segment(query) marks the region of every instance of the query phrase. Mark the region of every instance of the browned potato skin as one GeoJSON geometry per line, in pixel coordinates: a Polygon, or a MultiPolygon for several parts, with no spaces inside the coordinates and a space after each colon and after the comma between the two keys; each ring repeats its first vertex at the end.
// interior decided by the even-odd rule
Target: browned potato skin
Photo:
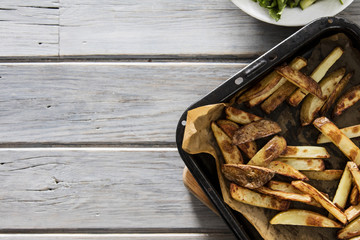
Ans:
{"type": "Polygon", "coordinates": [[[217,125],[214,121],[211,124],[211,128],[215,137],[217,143],[221,151],[223,156],[226,163],[243,163],[243,159],[239,149],[232,142],[231,138],[226,135],[217,125]]]}
{"type": "Polygon", "coordinates": [[[230,191],[231,197],[237,201],[247,204],[259,207],[267,208],[281,211],[286,210],[289,208],[290,202],[285,200],[281,200],[272,196],[270,196],[256,192],[246,188],[244,188],[233,183],[231,183],[230,186],[230,191]]]}
{"type": "Polygon", "coordinates": [[[333,104],[334,104],[336,100],[340,95],[343,90],[346,86],[353,75],[353,73],[349,73],[341,80],[340,81],[335,88],[335,90],[331,93],[329,97],[321,109],[319,113],[322,116],[326,114],[333,104]]]}
{"type": "Polygon", "coordinates": [[[313,125],[333,142],[344,154],[346,156],[352,161],[353,161],[358,165],[360,165],[360,150],[347,136],[342,133],[338,127],[327,118],[325,117],[321,117],[314,120],[313,125]]]}
{"type": "Polygon", "coordinates": [[[280,80],[282,78],[277,72],[273,71],[263,79],[241,96],[238,98],[237,103],[241,103],[252,99],[260,96],[268,91],[272,88],[276,86],[276,85],[280,80]]]}
{"type": "Polygon", "coordinates": [[[263,119],[264,118],[262,118],[258,116],[247,112],[237,108],[233,107],[228,107],[225,109],[226,117],[226,118],[234,122],[245,125],[246,124],[263,119]]]}
{"type": "Polygon", "coordinates": [[[269,114],[273,111],[282,103],[286,100],[286,98],[290,96],[297,88],[298,87],[290,82],[286,82],[285,84],[278,89],[261,104],[261,108],[265,113],[269,114]]]}
{"type": "Polygon", "coordinates": [[[270,162],[276,158],[285,150],[287,145],[286,141],[283,137],[275,136],[261,149],[256,153],[254,157],[249,160],[248,165],[253,165],[267,167],[270,162]]]}
{"type": "MultiPolygon", "coordinates": [[[[219,127],[232,139],[233,136],[236,130],[237,130],[240,128],[236,123],[229,120],[219,120],[216,122],[219,127]]],[[[257,146],[255,142],[253,140],[252,142],[248,142],[243,144],[238,145],[238,146],[243,153],[249,158],[251,158],[256,154],[257,150],[257,146]]]]}
{"type": "Polygon", "coordinates": [[[321,99],[325,100],[320,87],[317,82],[310,77],[304,74],[299,71],[295,70],[290,67],[286,65],[285,66],[281,66],[276,68],[277,72],[288,80],[302,89],[306,89],[305,90],[321,99]]]}
{"type": "Polygon", "coordinates": [[[260,121],[253,122],[243,126],[238,130],[235,133],[233,137],[233,143],[237,145],[253,141],[257,139],[273,135],[280,132],[281,130],[280,126],[275,122],[268,120],[258,120],[260,121]]]}
{"type": "Polygon", "coordinates": [[[359,202],[359,192],[357,186],[353,186],[352,190],[350,194],[349,201],[351,205],[357,205],[359,202]]]}
{"type": "Polygon", "coordinates": [[[338,101],[335,106],[333,114],[334,116],[338,116],[340,115],[346,110],[352,106],[357,102],[360,100],[360,85],[357,85],[348,90],[338,101]]]}
{"type": "Polygon", "coordinates": [[[241,164],[224,164],[222,168],[222,172],[227,179],[241,186],[246,188],[253,189],[261,187],[268,182],[275,176],[275,172],[269,169],[263,167],[253,166],[241,164]]]}

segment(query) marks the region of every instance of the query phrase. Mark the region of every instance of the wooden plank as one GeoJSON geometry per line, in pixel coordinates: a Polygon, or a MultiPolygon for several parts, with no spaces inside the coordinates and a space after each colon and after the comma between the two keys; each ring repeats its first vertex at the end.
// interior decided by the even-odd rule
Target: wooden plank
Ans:
{"type": "Polygon", "coordinates": [[[185,109],[192,103],[201,98],[243,67],[245,64],[231,63],[77,63],[0,63],[0,73],[2,85],[0,89],[0,106],[1,110],[0,127],[0,135],[1,143],[25,142],[30,143],[46,142],[69,143],[89,142],[96,143],[141,143],[168,142],[173,143],[175,139],[174,134],[178,120],[185,109]]]}
{"type": "Polygon", "coordinates": [[[0,45],[0,57],[9,56],[57,56],[59,48],[58,42],[59,22],[59,0],[44,0],[40,1],[36,0],[29,0],[25,1],[17,0],[7,0],[1,1],[0,14],[0,34],[1,38],[0,45]]]}
{"type": "Polygon", "coordinates": [[[129,234],[0,234],[0,239],[15,240],[44,240],[42,239],[51,240],[63,240],[61,239],[70,240],[90,240],[94,239],[99,240],[109,240],[107,239],[116,240],[122,240],[126,239],[137,240],[147,240],[145,239],[153,240],[157,239],[162,240],[171,239],[203,240],[220,240],[218,239],[227,240],[233,240],[236,238],[230,233],[210,233],[206,234],[204,233],[200,233],[170,234],[134,234],[129,234]]]}
{"type": "Polygon", "coordinates": [[[183,184],[181,176],[184,165],[175,148],[171,151],[153,149],[153,151],[142,151],[138,149],[131,151],[122,151],[122,149],[106,149],[88,150],[84,147],[76,150],[48,149],[0,149],[0,180],[2,187],[0,198],[0,231],[12,229],[91,229],[115,229],[119,232],[153,231],[159,232],[163,231],[170,232],[194,233],[207,231],[229,233],[228,229],[222,219],[215,214],[189,193],[183,184]]]}
{"type": "MultiPolygon", "coordinates": [[[[60,14],[60,56],[77,55],[161,55],[165,54],[186,56],[191,55],[237,55],[253,57],[269,49],[296,31],[296,28],[286,28],[263,23],[245,14],[229,1],[217,0],[212,1],[204,0],[190,0],[175,2],[164,0],[153,1],[147,0],[100,1],[96,0],[62,0],[60,14]]],[[[354,4],[355,11],[360,9],[360,4],[354,4]]]]}

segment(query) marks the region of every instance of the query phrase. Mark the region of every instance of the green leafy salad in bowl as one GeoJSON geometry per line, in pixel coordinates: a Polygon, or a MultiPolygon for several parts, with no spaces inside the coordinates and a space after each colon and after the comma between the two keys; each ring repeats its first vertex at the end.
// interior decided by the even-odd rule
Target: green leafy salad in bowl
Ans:
{"type": "MultiPolygon", "coordinates": [[[[282,13],[285,8],[288,7],[292,8],[299,7],[303,10],[315,3],[318,0],[253,0],[254,2],[258,2],[260,6],[265,8],[269,10],[269,15],[274,19],[277,21],[280,20],[281,16],[282,13]]],[[[339,0],[340,3],[343,4],[342,0],[339,0]]]]}

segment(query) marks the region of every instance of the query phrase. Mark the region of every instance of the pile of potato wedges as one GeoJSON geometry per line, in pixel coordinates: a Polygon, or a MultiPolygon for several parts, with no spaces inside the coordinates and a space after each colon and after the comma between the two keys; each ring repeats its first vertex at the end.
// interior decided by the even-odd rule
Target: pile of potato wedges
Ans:
{"type": "Polygon", "coordinates": [[[300,71],[307,65],[307,60],[301,57],[297,57],[288,63],[277,67],[254,86],[236,97],[236,103],[250,108],[258,105],[268,115],[286,101],[291,106],[299,109],[300,122],[302,126],[313,125],[319,132],[316,146],[289,146],[286,139],[281,134],[282,129],[279,124],[265,117],[261,117],[233,106],[229,104],[225,109],[225,117],[211,123],[211,128],[224,160],[222,167],[222,174],[229,180],[231,197],[235,200],[246,204],[280,211],[270,220],[270,224],[296,225],[317,227],[340,228],[337,235],[338,239],[360,239],[360,148],[350,139],[360,137],[360,124],[340,129],[325,115],[333,108],[332,117],[338,117],[357,103],[360,99],[360,85],[344,90],[354,74],[342,67],[330,72],[328,71],[343,54],[342,48],[335,47],[308,76],[300,71]],[[318,145],[332,142],[343,154],[347,161],[345,169],[326,169],[324,160],[331,157],[326,148],[318,145]],[[319,181],[340,180],[334,197],[330,199],[328,194],[320,191],[306,181],[310,179],[319,181]],[[304,209],[288,209],[292,200],[327,210],[328,216],[304,209]],[[265,144],[260,149],[257,143],[259,139],[267,139],[265,144]],[[290,181],[273,180],[277,176],[283,176],[290,181]]]}

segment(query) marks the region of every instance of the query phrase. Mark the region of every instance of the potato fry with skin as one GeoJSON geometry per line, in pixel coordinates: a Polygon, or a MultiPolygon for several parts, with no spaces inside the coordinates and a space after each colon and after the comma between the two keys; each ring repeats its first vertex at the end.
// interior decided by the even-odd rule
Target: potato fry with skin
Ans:
{"type": "Polygon", "coordinates": [[[284,84],[278,89],[261,104],[261,108],[265,113],[269,114],[273,111],[287,99],[287,97],[291,95],[297,88],[298,87],[290,82],[287,82],[284,84]]]}
{"type": "Polygon", "coordinates": [[[280,199],[294,201],[302,202],[306,203],[310,203],[312,199],[310,196],[311,195],[301,194],[291,193],[275,190],[263,186],[256,189],[254,190],[256,191],[264,194],[269,195],[276,197],[280,199]]]}
{"type": "MultiPolygon", "coordinates": [[[[307,195],[309,194],[305,194],[290,184],[291,183],[282,182],[271,180],[265,185],[270,189],[285,192],[299,194],[303,195],[307,195]]],[[[303,203],[317,207],[322,208],[322,206],[316,201],[315,201],[312,197],[310,202],[305,202],[303,203]]],[[[328,195],[324,193],[323,194],[328,197],[328,195]]]]}
{"type": "MultiPolygon", "coordinates": [[[[344,128],[340,129],[341,132],[346,136],[351,139],[352,138],[360,137],[360,124],[358,125],[351,126],[344,128]]],[[[331,142],[331,140],[325,136],[325,135],[321,133],[318,138],[317,140],[317,144],[320,144],[327,143],[331,142]]]]}
{"type": "Polygon", "coordinates": [[[344,211],[345,215],[346,215],[349,222],[353,221],[353,220],[359,216],[360,216],[360,204],[356,205],[351,206],[344,211]]]}
{"type": "Polygon", "coordinates": [[[292,184],[294,186],[305,193],[309,194],[312,197],[317,201],[337,219],[342,223],[345,224],[347,223],[347,219],[344,213],[333,203],[314,187],[302,181],[293,181],[292,184]]]}
{"type": "Polygon", "coordinates": [[[334,116],[338,116],[340,115],[346,110],[352,106],[360,100],[360,85],[357,85],[348,90],[338,101],[335,106],[333,114],[334,116]]]}
{"type": "Polygon", "coordinates": [[[276,215],[270,220],[270,224],[296,225],[307,226],[319,227],[336,228],[340,228],[343,226],[342,225],[320,214],[313,212],[305,210],[297,209],[291,209],[284,212],[281,212],[276,215]]]}
{"type": "Polygon", "coordinates": [[[321,159],[311,159],[303,158],[305,159],[297,158],[279,158],[275,160],[278,161],[280,161],[287,164],[291,166],[297,170],[307,170],[322,171],[325,169],[325,165],[323,160],[321,159]]]}
{"type": "Polygon", "coordinates": [[[211,125],[212,130],[214,134],[215,138],[222,153],[225,161],[227,163],[242,163],[243,159],[239,149],[234,144],[233,146],[231,138],[226,135],[213,121],[211,125]]]}
{"type": "Polygon", "coordinates": [[[340,179],[343,173],[343,170],[327,169],[329,170],[317,171],[302,171],[300,172],[309,178],[309,179],[316,180],[329,181],[336,180],[340,179]]]}
{"type": "Polygon", "coordinates": [[[238,130],[235,133],[232,140],[235,145],[243,144],[244,143],[253,141],[257,139],[273,135],[280,132],[281,130],[280,126],[275,122],[268,120],[258,120],[260,121],[253,122],[243,126],[238,130]]]}
{"type": "Polygon", "coordinates": [[[283,137],[275,136],[262,148],[257,152],[253,158],[251,158],[247,165],[251,165],[260,166],[266,167],[272,160],[276,158],[286,149],[286,145],[287,145],[286,141],[283,137]]]}
{"type": "MultiPolygon", "coordinates": [[[[233,136],[236,130],[237,130],[240,128],[236,123],[229,120],[219,120],[216,122],[219,127],[232,139],[233,136]]],[[[243,153],[249,158],[251,158],[256,154],[257,150],[257,146],[255,142],[253,140],[252,142],[248,142],[243,144],[238,145],[238,146],[243,153]]]]}
{"type": "Polygon", "coordinates": [[[289,165],[279,161],[272,161],[267,167],[272,170],[273,170],[278,174],[296,179],[303,180],[308,180],[308,178],[303,174],[289,165]]]}
{"type": "Polygon", "coordinates": [[[286,210],[289,208],[290,202],[285,200],[281,200],[277,198],[256,192],[246,188],[241,187],[233,183],[230,184],[230,189],[231,197],[237,201],[247,204],[259,207],[267,208],[277,210],[286,210]]]}
{"type": "Polygon", "coordinates": [[[321,117],[316,119],[313,123],[315,127],[334,143],[348,158],[356,163],[356,165],[360,165],[360,149],[346,136],[341,132],[337,126],[328,119],[325,117],[321,117]]]}
{"type": "MultiPolygon", "coordinates": [[[[265,91],[264,91],[258,96],[247,101],[246,103],[249,107],[253,107],[259,104],[263,101],[278,89],[284,84],[287,82],[287,79],[283,77],[282,77],[275,86],[272,86],[272,84],[268,84],[265,91]]],[[[301,57],[296,57],[289,65],[292,69],[296,70],[300,70],[301,69],[307,65],[307,60],[301,57]]]]}
{"type": "Polygon", "coordinates": [[[351,189],[352,179],[351,174],[348,168],[349,167],[345,167],[337,188],[335,195],[333,199],[333,203],[337,206],[343,209],[345,208],[348,197],[351,189]]]}
{"type": "Polygon", "coordinates": [[[275,87],[277,83],[281,80],[282,77],[275,71],[272,72],[266,76],[254,86],[251,88],[238,98],[237,103],[239,104],[250,100],[258,97],[264,94],[268,91],[275,87]]]}
{"type": "Polygon", "coordinates": [[[359,204],[359,192],[357,186],[353,186],[353,187],[350,194],[349,201],[351,205],[355,205],[359,204]]]}
{"type": "MultiPolygon", "coordinates": [[[[326,101],[321,99],[313,95],[307,95],[302,104],[300,111],[300,119],[302,126],[305,126],[311,124],[326,101]]],[[[326,78],[325,78],[320,81],[319,85],[321,89],[323,96],[327,99],[330,95],[335,89],[336,86],[345,74],[345,68],[341,68],[329,74],[326,78]]]]}
{"type": "Polygon", "coordinates": [[[352,237],[359,236],[360,234],[360,217],[357,217],[356,219],[349,223],[349,224],[339,231],[337,237],[340,239],[348,239],[352,237]]]}
{"type": "Polygon", "coordinates": [[[351,161],[347,162],[347,167],[349,170],[353,178],[354,183],[357,188],[359,189],[360,187],[360,171],[356,164],[353,162],[349,162],[351,161]]]}
{"type": "MultiPolygon", "coordinates": [[[[327,72],[331,67],[342,55],[344,51],[339,47],[336,47],[316,68],[312,73],[310,76],[313,79],[317,82],[318,82],[324,77],[327,72]]],[[[290,105],[296,107],[305,97],[308,93],[309,92],[300,88],[299,88],[289,97],[288,102],[290,105]]]]}
{"type": "Polygon", "coordinates": [[[290,158],[320,158],[320,159],[324,158],[328,158],[331,156],[330,155],[324,147],[312,146],[287,146],[286,150],[280,155],[280,158],[285,158],[283,157],[290,158]]]}
{"type": "Polygon", "coordinates": [[[262,118],[258,116],[233,107],[228,107],[225,109],[226,117],[226,118],[234,122],[245,125],[255,121],[261,120],[262,118]]]}
{"type": "Polygon", "coordinates": [[[274,171],[266,168],[255,166],[246,165],[240,164],[224,164],[222,168],[222,172],[227,179],[237,184],[237,185],[251,189],[253,189],[261,187],[268,182],[274,177],[275,173],[274,171]]]}
{"type": "Polygon", "coordinates": [[[335,89],[330,95],[321,109],[319,113],[322,116],[326,114],[331,107],[335,102],[336,100],[340,95],[343,90],[346,86],[353,75],[353,73],[348,73],[344,78],[340,80],[340,82],[336,85],[335,89]]]}
{"type": "Polygon", "coordinates": [[[276,68],[276,71],[282,76],[295,85],[304,90],[319,98],[324,100],[325,99],[323,95],[320,87],[316,81],[310,77],[304,74],[299,71],[293,70],[291,67],[287,66],[281,66],[276,68]]]}

